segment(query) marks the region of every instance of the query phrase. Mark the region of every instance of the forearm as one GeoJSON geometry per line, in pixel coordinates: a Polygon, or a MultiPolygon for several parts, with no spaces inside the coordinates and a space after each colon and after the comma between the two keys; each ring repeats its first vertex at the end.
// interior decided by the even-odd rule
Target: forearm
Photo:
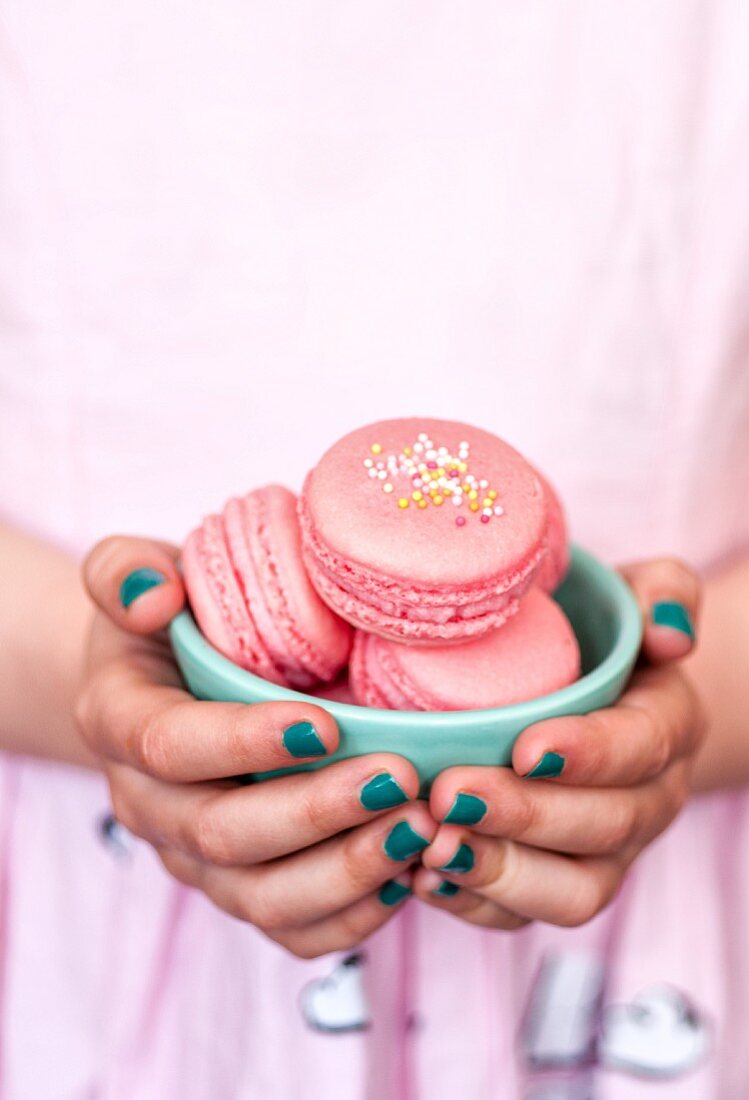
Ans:
{"type": "Polygon", "coordinates": [[[703,701],[709,722],[707,738],[696,762],[693,784],[696,791],[749,785],[749,556],[736,565],[707,581],[697,649],[685,666],[703,701]]]}
{"type": "Polygon", "coordinates": [[[3,577],[0,586],[0,750],[91,766],[96,763],[78,734],[73,719],[73,703],[82,668],[86,638],[93,611],[82,586],[77,564],[63,552],[0,523],[0,568],[3,577]]]}

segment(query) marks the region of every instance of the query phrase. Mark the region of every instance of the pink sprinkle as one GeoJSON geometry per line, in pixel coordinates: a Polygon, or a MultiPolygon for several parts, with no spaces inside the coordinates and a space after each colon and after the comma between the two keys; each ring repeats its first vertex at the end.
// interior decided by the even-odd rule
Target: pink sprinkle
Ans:
{"type": "Polygon", "coordinates": [[[426,464],[428,469],[433,470],[437,469],[438,467],[437,462],[433,460],[431,460],[426,464]]]}
{"type": "Polygon", "coordinates": [[[460,527],[464,526],[466,522],[466,518],[463,516],[458,516],[455,521],[457,526],[460,527]]]}
{"type": "Polygon", "coordinates": [[[480,518],[482,523],[488,523],[491,517],[488,515],[483,514],[480,518]]]}

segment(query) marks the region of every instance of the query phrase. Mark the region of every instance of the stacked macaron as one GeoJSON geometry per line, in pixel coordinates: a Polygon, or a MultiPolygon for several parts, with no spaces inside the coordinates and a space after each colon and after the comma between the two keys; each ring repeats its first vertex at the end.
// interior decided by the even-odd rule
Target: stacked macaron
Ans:
{"type": "Polygon", "coordinates": [[[397,709],[449,710],[499,706],[545,694],[572,682],[580,673],[579,649],[568,621],[550,596],[569,565],[566,526],[560,502],[548,482],[513,448],[490,433],[455,422],[425,419],[383,421],[350,433],[328,450],[308,475],[298,502],[290,491],[273,485],[229,502],[220,516],[210,516],[189,536],[182,556],[185,581],[194,615],[208,640],[235,663],[277,683],[319,691],[339,678],[350,657],[350,689],[359,704],[397,709]]]}

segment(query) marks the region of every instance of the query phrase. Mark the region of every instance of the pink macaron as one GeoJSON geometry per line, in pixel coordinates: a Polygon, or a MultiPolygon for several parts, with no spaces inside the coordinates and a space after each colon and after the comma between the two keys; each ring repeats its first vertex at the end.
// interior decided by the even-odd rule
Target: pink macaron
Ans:
{"type": "Polygon", "coordinates": [[[302,688],[334,679],[347,662],[352,642],[352,629],[323,602],[311,584],[303,566],[296,497],[285,487],[270,485],[229,501],[220,515],[210,515],[187,538],[182,555],[183,575],[193,613],[206,638],[223,654],[242,667],[276,683],[302,688]]]}
{"type": "Polygon", "coordinates": [[[350,669],[350,682],[356,700],[363,705],[388,709],[444,711],[497,707],[532,699],[559,689],[575,681],[580,675],[580,654],[576,638],[561,608],[539,588],[533,588],[522,600],[517,614],[503,626],[465,644],[431,647],[406,645],[360,631],[355,636],[350,669]]]}
{"type": "Polygon", "coordinates": [[[554,592],[566,575],[570,561],[568,530],[564,511],[558,495],[549,482],[537,469],[537,476],[543,488],[546,497],[548,518],[546,538],[547,554],[541,563],[534,580],[535,585],[548,593],[554,592]]]}
{"type": "Polygon", "coordinates": [[[354,431],[332,446],[307,477],[299,504],[305,563],[316,589],[338,614],[360,628],[397,640],[426,644],[465,641],[503,624],[515,611],[546,553],[547,505],[545,493],[533,468],[515,449],[489,432],[452,421],[415,418],[384,421],[354,431]]]}

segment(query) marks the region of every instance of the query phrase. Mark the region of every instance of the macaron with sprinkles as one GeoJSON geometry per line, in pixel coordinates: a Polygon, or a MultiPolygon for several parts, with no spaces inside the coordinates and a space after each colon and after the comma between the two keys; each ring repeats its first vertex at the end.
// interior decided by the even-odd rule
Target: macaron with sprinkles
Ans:
{"type": "Polygon", "coordinates": [[[331,608],[354,626],[390,639],[425,645],[465,641],[498,627],[514,614],[547,553],[547,498],[535,470],[515,449],[492,433],[457,422],[425,418],[404,418],[377,422],[348,434],[326,452],[307,478],[299,502],[304,562],[314,586],[331,608]]]}

